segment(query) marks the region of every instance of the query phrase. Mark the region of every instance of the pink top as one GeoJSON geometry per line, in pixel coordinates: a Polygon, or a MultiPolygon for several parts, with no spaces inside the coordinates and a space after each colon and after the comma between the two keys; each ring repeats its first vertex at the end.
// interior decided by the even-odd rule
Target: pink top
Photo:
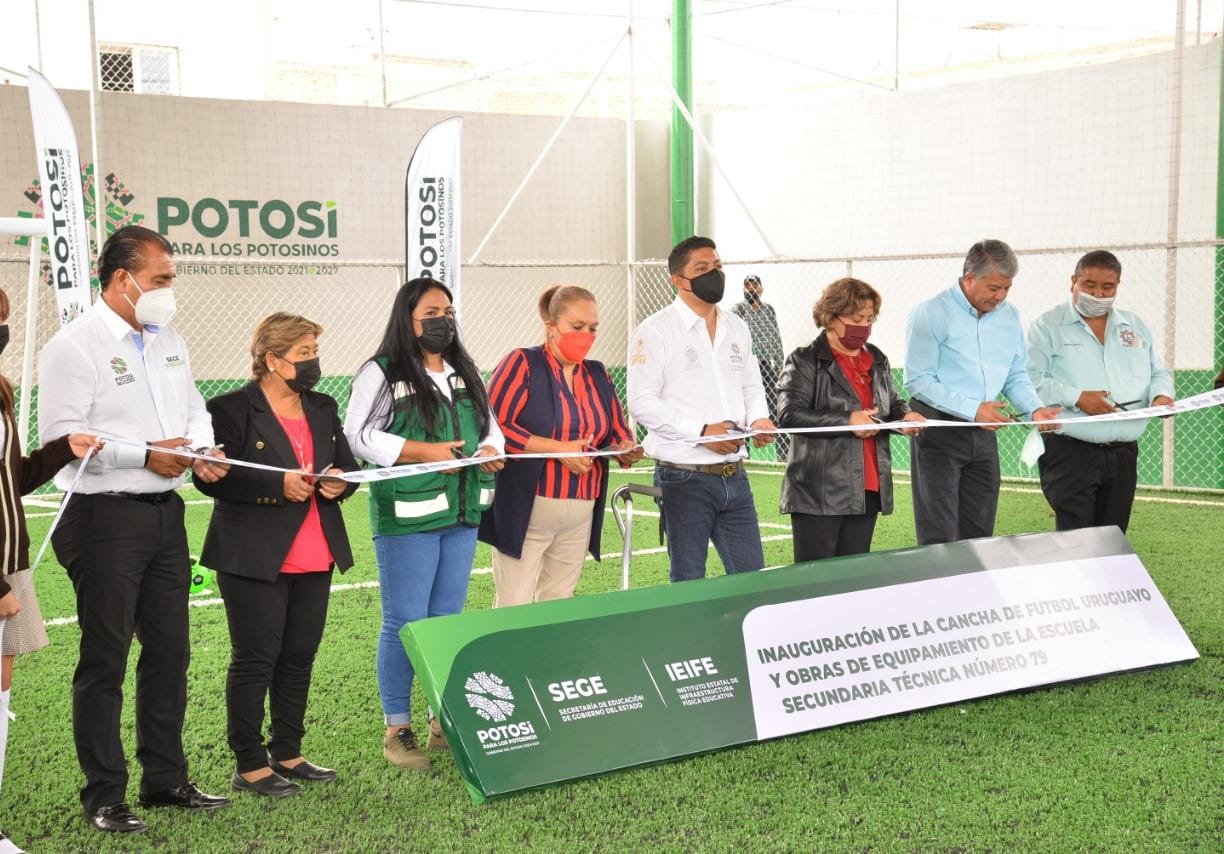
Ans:
{"type": "MultiPolygon", "coordinates": [[[[334,560],[321,525],[316,494],[311,494],[308,512],[285,558],[280,572],[297,574],[328,571],[334,560]]],[[[277,418],[286,434],[302,468],[313,471],[313,439],[306,420],[283,418],[278,413],[277,418]]]]}

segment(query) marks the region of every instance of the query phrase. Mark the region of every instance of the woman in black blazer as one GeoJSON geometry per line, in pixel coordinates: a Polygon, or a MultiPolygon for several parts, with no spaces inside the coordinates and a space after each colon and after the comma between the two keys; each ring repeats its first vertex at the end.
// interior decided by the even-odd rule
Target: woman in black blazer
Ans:
{"type": "Polygon", "coordinates": [[[320,377],[317,339],[323,327],[299,316],[277,313],[259,322],[251,344],[253,382],[207,402],[218,444],[230,457],[296,470],[284,473],[232,466],[227,477],[209,485],[197,480],[196,487],[216,500],[200,563],[215,570],[227,613],[232,649],[226,689],[229,744],[238,762],[231,788],[275,797],[298,793],[297,780],[333,781],[335,772],[304,760],[301,749],[305,711],[313,663],[325,624],[332,569],[346,570],[354,564],[339,503],[353,493],[358,485],[312,473],[338,474],[358,469],[342,430],[334,398],[310,390],[320,377]],[[265,696],[269,698],[271,737],[265,749],[261,734],[265,696]]]}

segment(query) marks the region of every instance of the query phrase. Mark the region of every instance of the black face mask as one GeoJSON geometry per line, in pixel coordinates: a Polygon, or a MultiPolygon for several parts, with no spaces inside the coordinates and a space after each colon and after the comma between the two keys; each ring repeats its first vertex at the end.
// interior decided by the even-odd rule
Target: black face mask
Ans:
{"type": "Polygon", "coordinates": [[[7,323],[0,326],[0,353],[2,353],[7,346],[10,340],[10,329],[7,323]]]}
{"type": "Polygon", "coordinates": [[[715,268],[691,279],[686,278],[690,283],[692,293],[698,298],[707,303],[716,304],[720,302],[724,294],[725,286],[725,275],[722,269],[715,268]]]}
{"type": "Polygon", "coordinates": [[[310,390],[316,385],[321,377],[320,360],[316,358],[293,362],[295,369],[295,377],[291,379],[286,379],[287,386],[293,391],[300,394],[310,390]]]}
{"type": "Polygon", "coordinates": [[[747,302],[754,305],[760,301],[760,296],[754,291],[746,291],[744,295],[747,302]]]}
{"type": "Polygon", "coordinates": [[[442,316],[421,319],[422,333],[417,337],[422,349],[431,354],[441,354],[452,344],[455,338],[456,330],[454,317],[449,316],[442,316]]]}

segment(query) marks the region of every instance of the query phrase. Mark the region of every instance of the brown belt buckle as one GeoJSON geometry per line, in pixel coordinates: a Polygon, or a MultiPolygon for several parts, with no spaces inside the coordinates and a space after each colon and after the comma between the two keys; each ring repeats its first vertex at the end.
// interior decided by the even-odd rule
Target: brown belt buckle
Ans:
{"type": "Polygon", "coordinates": [[[736,471],[736,463],[724,463],[722,470],[722,478],[730,478],[736,471]]]}

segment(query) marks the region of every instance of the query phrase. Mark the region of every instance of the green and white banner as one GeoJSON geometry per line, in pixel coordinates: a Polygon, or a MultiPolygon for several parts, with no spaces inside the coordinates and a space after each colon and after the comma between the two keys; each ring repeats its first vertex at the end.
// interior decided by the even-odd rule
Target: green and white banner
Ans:
{"type": "Polygon", "coordinates": [[[451,290],[457,310],[461,297],[461,216],[460,203],[462,118],[457,116],[440,122],[429,129],[421,139],[411,157],[405,180],[405,266],[406,280],[422,277],[436,279],[451,290]]]}
{"type": "Polygon", "coordinates": [[[59,95],[46,78],[31,68],[28,72],[28,86],[43,204],[43,217],[47,222],[52,278],[61,324],[67,324],[91,306],[90,275],[90,243],[87,229],[81,180],[81,167],[75,132],[67,111],[59,95]]]}
{"type": "Polygon", "coordinates": [[[1114,527],[918,547],[678,584],[424,620],[404,627],[403,640],[432,707],[436,709],[473,800],[799,732],[1022,689],[1196,659],[1197,652],[1124,536],[1114,527]]]}

